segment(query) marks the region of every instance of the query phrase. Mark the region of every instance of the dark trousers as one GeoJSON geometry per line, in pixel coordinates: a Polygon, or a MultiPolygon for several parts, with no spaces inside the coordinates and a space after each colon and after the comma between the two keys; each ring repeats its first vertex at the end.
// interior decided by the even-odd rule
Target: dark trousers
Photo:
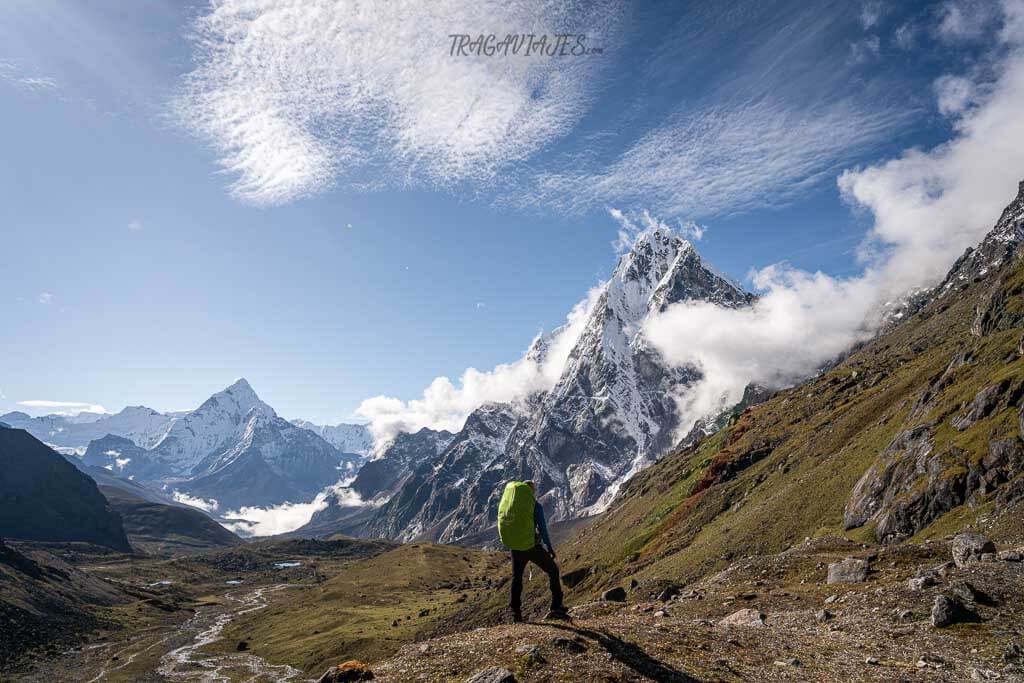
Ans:
{"type": "Polygon", "coordinates": [[[536,565],[548,575],[551,594],[551,610],[563,610],[563,597],[559,571],[553,557],[539,544],[528,550],[511,550],[513,575],[511,586],[511,600],[510,605],[513,611],[518,613],[521,608],[521,598],[523,583],[523,574],[527,564],[531,562],[536,565]]]}

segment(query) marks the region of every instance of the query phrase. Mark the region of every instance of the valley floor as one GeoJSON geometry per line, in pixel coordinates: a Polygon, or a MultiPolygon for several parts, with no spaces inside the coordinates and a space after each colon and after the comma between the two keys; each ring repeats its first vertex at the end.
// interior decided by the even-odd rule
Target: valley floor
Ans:
{"type": "MultiPolygon", "coordinates": [[[[330,569],[340,572],[323,582],[310,581],[308,565],[250,575],[245,585],[226,585],[197,600],[191,616],[169,612],[166,621],[100,635],[81,647],[41,661],[10,680],[147,681],[187,680],[315,681],[329,665],[357,657],[366,661],[379,681],[464,681],[483,670],[499,667],[522,681],[732,681],[751,680],[892,681],[1024,680],[1024,562],[995,559],[952,569],[949,539],[890,546],[865,546],[835,536],[807,541],[781,554],[739,559],[720,572],[684,587],[656,580],[624,585],[627,601],[588,600],[572,608],[572,622],[545,622],[458,627],[466,612],[485,611],[484,622],[495,624],[503,617],[494,607],[503,602],[506,585],[480,583],[482,578],[498,577],[505,568],[496,554],[427,545],[405,546],[330,569]],[[981,621],[937,629],[930,621],[935,596],[960,592],[966,582],[975,593],[974,608],[981,621]],[[826,584],[827,565],[851,556],[869,561],[867,581],[847,584],[826,584]],[[464,566],[472,569],[440,586],[418,573],[464,566]],[[366,595],[370,575],[384,584],[399,581],[380,594],[366,595]],[[907,580],[930,575],[936,584],[913,590],[907,580]],[[723,619],[745,609],[746,625],[723,625],[723,619]],[[379,569],[401,563],[412,582],[379,569]],[[385,623],[367,617],[384,607],[390,620],[385,623]],[[425,640],[429,625],[450,633],[425,640]],[[334,632],[325,633],[334,612],[338,614],[334,632]]],[[[1024,536],[993,533],[1000,551],[1021,546],[1024,536]]],[[[121,567],[149,584],[160,566],[121,567]]],[[[534,600],[545,597],[542,575],[526,584],[534,600]]]]}

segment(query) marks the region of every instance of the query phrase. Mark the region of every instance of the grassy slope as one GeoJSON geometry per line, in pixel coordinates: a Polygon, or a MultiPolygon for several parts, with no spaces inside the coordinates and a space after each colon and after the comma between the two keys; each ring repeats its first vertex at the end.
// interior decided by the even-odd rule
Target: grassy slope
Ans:
{"type": "Polygon", "coordinates": [[[330,665],[351,658],[374,661],[390,654],[438,621],[452,614],[463,603],[488,590],[494,579],[502,575],[505,558],[501,554],[426,544],[399,546],[367,560],[351,563],[325,582],[294,589],[277,598],[272,607],[232,623],[225,632],[225,638],[217,647],[228,648],[245,639],[254,653],[276,663],[287,663],[311,673],[320,673],[330,665]],[[419,616],[422,610],[429,610],[429,615],[419,616]]]}
{"type": "MultiPolygon", "coordinates": [[[[979,390],[1004,378],[1024,376],[1024,363],[1017,352],[1022,330],[1010,329],[977,339],[968,332],[976,303],[992,284],[991,278],[932,304],[913,318],[855,352],[830,371],[745,412],[729,426],[694,449],[676,452],[630,481],[616,506],[562,549],[566,570],[595,566],[600,569],[576,590],[578,598],[629,578],[689,581],[725,566],[734,557],[782,551],[808,537],[842,533],[843,509],[855,484],[899,431],[915,426],[905,422],[915,401],[963,347],[975,351],[976,361],[958,370],[953,383],[933,401],[931,411],[914,417],[915,425],[939,418],[935,453],[952,444],[966,450],[968,458],[982,458],[989,440],[1017,433],[1017,410],[1004,409],[960,433],[948,427],[951,416],[960,412],[979,390]],[[730,476],[729,465],[761,450],[771,450],[767,456],[730,476]]],[[[962,505],[936,521],[921,536],[952,532],[992,509],[985,501],[971,510],[962,505]]],[[[1011,294],[1010,307],[1020,307],[1024,269],[1018,261],[1003,286],[1011,294]]],[[[871,527],[850,530],[852,540],[872,542],[871,527]]]]}

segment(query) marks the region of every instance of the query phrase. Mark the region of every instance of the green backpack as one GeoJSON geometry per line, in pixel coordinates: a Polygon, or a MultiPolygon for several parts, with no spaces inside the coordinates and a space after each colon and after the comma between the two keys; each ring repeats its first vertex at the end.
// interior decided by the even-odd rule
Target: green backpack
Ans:
{"type": "Polygon", "coordinates": [[[533,493],[529,485],[523,482],[512,481],[506,484],[498,509],[498,531],[501,542],[508,548],[512,550],[527,550],[535,546],[535,526],[534,511],[535,501],[533,493]]]}

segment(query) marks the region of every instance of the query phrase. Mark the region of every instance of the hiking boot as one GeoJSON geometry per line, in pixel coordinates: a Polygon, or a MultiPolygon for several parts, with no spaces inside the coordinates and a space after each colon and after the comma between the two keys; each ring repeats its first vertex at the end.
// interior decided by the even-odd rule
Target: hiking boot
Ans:
{"type": "Polygon", "coordinates": [[[522,615],[520,611],[513,611],[512,616],[512,623],[523,623],[524,621],[522,615]]]}
{"type": "Polygon", "coordinates": [[[545,617],[545,620],[569,621],[570,617],[567,610],[563,607],[550,610],[545,617]]]}

